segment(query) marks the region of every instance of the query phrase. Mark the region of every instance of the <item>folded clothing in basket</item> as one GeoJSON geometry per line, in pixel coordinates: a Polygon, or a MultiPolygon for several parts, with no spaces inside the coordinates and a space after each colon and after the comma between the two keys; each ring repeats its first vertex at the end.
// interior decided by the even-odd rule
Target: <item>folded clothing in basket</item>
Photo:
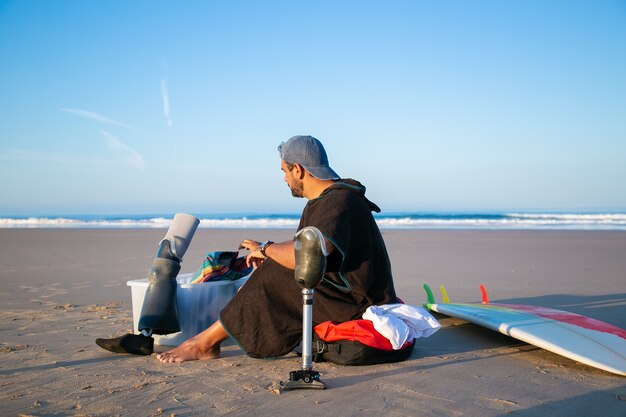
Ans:
{"type": "Polygon", "coordinates": [[[253,268],[247,266],[245,257],[238,257],[239,251],[217,251],[208,253],[197,273],[191,279],[190,283],[197,283],[213,281],[222,281],[226,280],[233,281],[250,274],[253,268]]]}

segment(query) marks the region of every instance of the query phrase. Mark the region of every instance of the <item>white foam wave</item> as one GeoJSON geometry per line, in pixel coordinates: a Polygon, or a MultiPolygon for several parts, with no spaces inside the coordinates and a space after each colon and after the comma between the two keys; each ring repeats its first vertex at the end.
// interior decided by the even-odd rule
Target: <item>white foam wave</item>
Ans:
{"type": "Polygon", "coordinates": [[[39,227],[44,228],[48,227],[53,228],[135,228],[161,228],[169,226],[171,219],[162,218],[142,219],[118,219],[114,220],[104,219],[87,220],[67,218],[29,217],[31,218],[0,218],[0,228],[37,228],[39,227]]]}
{"type": "Polygon", "coordinates": [[[454,228],[467,229],[549,229],[572,230],[626,230],[626,214],[595,214],[591,215],[563,214],[554,215],[550,214],[512,214],[499,218],[415,218],[411,217],[395,218],[383,218],[376,220],[381,228],[454,228]]]}
{"type": "MultiPolygon", "coordinates": [[[[378,217],[377,222],[381,228],[394,229],[516,229],[539,230],[543,229],[562,230],[626,230],[626,214],[533,214],[516,213],[498,216],[444,216],[440,217],[432,216],[425,217],[415,216],[391,217],[378,217]]],[[[82,219],[62,217],[58,218],[44,217],[31,217],[27,218],[0,218],[0,228],[168,228],[172,218],[158,217],[139,219],[82,219]]],[[[199,228],[231,228],[235,229],[256,228],[268,228],[295,229],[300,221],[296,217],[258,217],[244,217],[202,218],[199,228]]]]}
{"type": "MultiPolygon", "coordinates": [[[[0,218],[0,228],[168,228],[172,219],[162,217],[146,219],[98,219],[88,220],[65,218],[29,217],[31,218],[0,218]]],[[[295,228],[298,224],[298,220],[286,218],[249,218],[243,217],[239,218],[201,219],[199,227],[204,228],[295,228]]]]}
{"type": "Polygon", "coordinates": [[[507,215],[514,218],[539,220],[548,221],[557,221],[580,222],[593,222],[610,223],[608,222],[626,223],[626,214],[536,214],[516,213],[512,213],[507,215]]]}
{"type": "Polygon", "coordinates": [[[206,228],[296,228],[300,220],[285,218],[257,218],[251,219],[244,217],[242,218],[205,219],[202,219],[199,227],[206,228]]]}

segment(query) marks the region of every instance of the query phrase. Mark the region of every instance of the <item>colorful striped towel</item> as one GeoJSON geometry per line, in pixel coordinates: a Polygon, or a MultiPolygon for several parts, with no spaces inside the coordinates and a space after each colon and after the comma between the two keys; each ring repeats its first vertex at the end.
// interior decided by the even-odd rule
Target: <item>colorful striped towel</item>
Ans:
{"type": "Polygon", "coordinates": [[[238,257],[239,252],[221,251],[215,251],[207,254],[206,258],[199,269],[190,282],[191,283],[200,283],[204,282],[229,280],[234,281],[251,273],[253,268],[247,267],[245,257],[238,257]]]}

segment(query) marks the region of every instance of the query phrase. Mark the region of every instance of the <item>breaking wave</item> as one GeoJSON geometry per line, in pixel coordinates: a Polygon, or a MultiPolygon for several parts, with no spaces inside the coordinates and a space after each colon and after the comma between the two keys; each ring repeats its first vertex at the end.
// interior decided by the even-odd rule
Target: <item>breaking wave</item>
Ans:
{"type": "MultiPolygon", "coordinates": [[[[377,215],[376,219],[380,227],[386,229],[505,229],[528,230],[626,230],[626,213],[592,214],[556,213],[460,214],[396,213],[385,215],[377,215]]],[[[173,216],[45,216],[36,217],[10,217],[0,218],[0,228],[167,228],[173,216]]],[[[286,215],[199,215],[201,228],[243,229],[248,228],[267,228],[296,229],[299,221],[299,215],[288,214],[286,215]]]]}

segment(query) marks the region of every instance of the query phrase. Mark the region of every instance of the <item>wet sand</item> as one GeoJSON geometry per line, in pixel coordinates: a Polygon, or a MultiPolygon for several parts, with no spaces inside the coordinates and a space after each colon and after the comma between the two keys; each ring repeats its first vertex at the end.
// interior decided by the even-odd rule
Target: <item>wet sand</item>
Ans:
{"type": "MultiPolygon", "coordinates": [[[[419,340],[411,359],[403,363],[361,367],[343,367],[325,363],[315,364],[328,388],[324,391],[281,392],[277,384],[301,365],[295,354],[276,360],[249,359],[233,345],[225,347],[221,360],[163,365],[153,355],[145,357],[109,354],[94,345],[94,338],[119,335],[132,330],[131,296],[126,281],[145,277],[158,242],[165,230],[29,229],[0,229],[0,403],[4,415],[110,416],[115,415],[276,415],[406,416],[421,415],[448,416],[530,416],[623,415],[626,411],[626,380],[460,320],[438,316],[444,328],[430,338],[419,340]]],[[[408,303],[417,305],[426,301],[421,284],[446,285],[452,301],[475,302],[480,301],[479,283],[487,285],[492,301],[538,305],[570,311],[626,328],[626,232],[574,231],[456,231],[384,230],[399,295],[408,303]]],[[[282,240],[292,237],[290,230],[227,230],[199,229],[185,258],[181,272],[195,272],[207,251],[234,250],[243,238],[282,240]]]]}

